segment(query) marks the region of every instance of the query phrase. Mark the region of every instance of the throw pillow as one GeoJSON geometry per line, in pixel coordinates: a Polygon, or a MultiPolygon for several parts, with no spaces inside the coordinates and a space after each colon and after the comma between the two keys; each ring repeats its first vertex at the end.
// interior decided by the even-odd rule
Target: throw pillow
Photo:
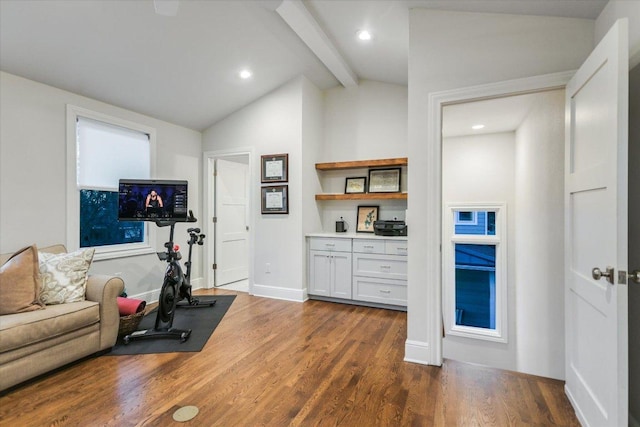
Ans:
{"type": "Polygon", "coordinates": [[[40,295],[41,301],[48,305],[82,301],[85,299],[86,284],[89,270],[94,254],[94,248],[83,249],[70,253],[53,254],[42,252],[39,253],[40,273],[41,282],[40,295]]]}
{"type": "Polygon", "coordinates": [[[22,249],[17,252],[4,264],[0,268],[0,315],[11,314],[36,310],[43,308],[43,304],[39,301],[38,294],[40,284],[38,270],[38,252],[36,246],[34,245],[22,249]]]}

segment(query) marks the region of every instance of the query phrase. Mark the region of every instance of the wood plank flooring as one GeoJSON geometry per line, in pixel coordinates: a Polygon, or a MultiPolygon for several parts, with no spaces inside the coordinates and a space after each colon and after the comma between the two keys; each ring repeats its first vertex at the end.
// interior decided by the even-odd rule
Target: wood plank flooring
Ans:
{"type": "MultiPolygon", "coordinates": [[[[407,313],[316,301],[298,303],[253,297],[240,292],[230,309],[201,352],[122,356],[103,356],[91,358],[22,386],[0,397],[0,425],[6,426],[350,426],[579,426],[564,392],[562,382],[447,360],[441,368],[403,362],[407,313]],[[195,405],[201,410],[193,420],[181,424],[172,420],[172,412],[185,405],[195,405]]],[[[213,289],[206,294],[229,294],[234,292],[213,289]]]]}

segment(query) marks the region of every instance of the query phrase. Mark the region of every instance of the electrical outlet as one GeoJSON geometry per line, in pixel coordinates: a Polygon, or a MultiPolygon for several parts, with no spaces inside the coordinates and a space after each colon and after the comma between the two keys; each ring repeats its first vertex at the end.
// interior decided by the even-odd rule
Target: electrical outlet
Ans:
{"type": "Polygon", "coordinates": [[[266,263],[265,266],[265,273],[267,273],[267,274],[271,272],[270,269],[271,269],[271,265],[270,263],[266,263]]]}

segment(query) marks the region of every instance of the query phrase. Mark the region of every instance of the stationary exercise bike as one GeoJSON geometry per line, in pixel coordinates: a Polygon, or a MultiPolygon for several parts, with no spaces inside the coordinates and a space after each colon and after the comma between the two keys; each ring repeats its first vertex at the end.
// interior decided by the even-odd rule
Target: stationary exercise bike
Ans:
{"type": "MultiPolygon", "coordinates": [[[[188,230],[190,237],[189,259],[185,264],[187,268],[187,275],[184,274],[179,262],[182,257],[173,241],[174,231],[176,221],[157,220],[155,224],[159,227],[170,226],[170,240],[164,244],[166,251],[157,253],[159,259],[168,263],[165,273],[163,284],[161,289],[154,329],[140,330],[124,336],[123,341],[127,345],[131,340],[148,339],[158,339],[162,338],[175,339],[185,342],[191,334],[191,329],[177,329],[172,327],[175,311],[180,300],[187,299],[187,304],[181,306],[188,307],[214,306],[216,300],[203,302],[191,296],[191,286],[189,281],[191,269],[191,257],[193,244],[197,243],[202,245],[205,236],[196,228],[188,230]]],[[[197,221],[190,210],[187,222],[193,222],[197,221]]]]}
{"type": "Polygon", "coordinates": [[[194,244],[203,245],[205,236],[204,234],[200,234],[200,228],[190,228],[186,230],[189,234],[188,246],[189,244],[188,260],[184,263],[186,268],[186,273],[183,279],[182,284],[179,289],[179,296],[176,308],[193,308],[210,307],[216,304],[216,299],[199,298],[192,296],[192,287],[190,283],[192,248],[194,244]]]}

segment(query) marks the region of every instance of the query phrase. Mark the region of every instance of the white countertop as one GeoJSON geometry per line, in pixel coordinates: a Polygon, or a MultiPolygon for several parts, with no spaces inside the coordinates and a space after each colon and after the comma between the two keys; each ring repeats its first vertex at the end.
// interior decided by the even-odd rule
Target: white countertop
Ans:
{"type": "Polygon", "coordinates": [[[332,232],[317,232],[313,233],[307,233],[306,237],[338,238],[361,239],[374,239],[393,240],[397,240],[404,241],[408,240],[407,236],[384,236],[376,235],[373,233],[364,233],[346,232],[342,233],[332,232]]]}

